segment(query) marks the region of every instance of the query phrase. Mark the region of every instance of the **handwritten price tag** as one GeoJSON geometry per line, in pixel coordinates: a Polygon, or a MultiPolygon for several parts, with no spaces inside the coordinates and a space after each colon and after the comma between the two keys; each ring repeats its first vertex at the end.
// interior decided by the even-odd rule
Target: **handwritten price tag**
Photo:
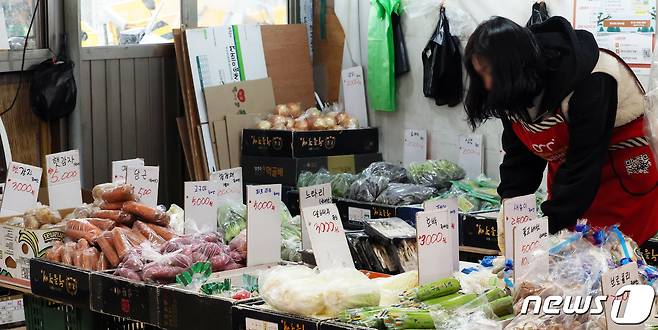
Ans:
{"type": "Polygon", "coordinates": [[[185,194],[184,204],[186,228],[195,228],[202,232],[206,232],[217,231],[217,211],[219,206],[217,193],[218,185],[216,182],[208,181],[197,181],[193,182],[185,182],[184,186],[185,194]],[[188,227],[187,223],[191,224],[188,227]]]}
{"type": "Polygon", "coordinates": [[[363,70],[362,66],[357,66],[343,70],[342,71],[341,76],[346,112],[352,116],[357,118],[362,127],[368,127],[367,107],[366,103],[365,88],[363,70]]]}
{"type": "MultiPolygon", "coordinates": [[[[626,307],[628,300],[621,297],[615,298],[619,289],[627,285],[633,285],[640,284],[638,273],[638,266],[635,261],[614,269],[609,270],[601,275],[602,294],[609,297],[604,304],[604,308],[607,325],[607,329],[617,330],[618,329],[645,329],[644,324],[626,325],[617,325],[612,319],[613,303],[620,304],[618,316],[625,316],[626,311],[626,307]]],[[[641,315],[650,315],[650,311],[642,311],[636,310],[635,312],[641,315]]]]}
{"type": "Polygon", "coordinates": [[[468,178],[475,178],[483,172],[483,136],[480,134],[468,134],[459,136],[459,164],[465,171],[468,178]]]}
{"type": "Polygon", "coordinates": [[[404,137],[403,152],[403,162],[405,167],[408,167],[411,163],[416,162],[421,162],[427,159],[427,130],[405,129],[404,137]]]}
{"type": "Polygon", "coordinates": [[[548,239],[548,218],[536,218],[525,222],[516,226],[513,231],[513,254],[515,283],[519,283],[529,274],[548,274],[549,268],[549,260],[546,251],[546,246],[548,239]]]}
{"type": "Polygon", "coordinates": [[[36,206],[38,194],[42,172],[41,168],[16,162],[12,162],[9,167],[5,187],[4,197],[0,209],[0,216],[7,216],[18,215],[36,206]]]}
{"type": "Polygon", "coordinates": [[[46,174],[50,207],[54,209],[61,209],[79,207],[82,203],[80,176],[80,158],[78,149],[69,151],[46,155],[46,174]]]}
{"type": "Polygon", "coordinates": [[[282,186],[281,184],[272,184],[270,185],[263,185],[247,186],[248,194],[250,190],[253,195],[250,197],[247,198],[260,199],[267,199],[272,198],[276,199],[281,200],[281,196],[282,186]],[[250,189],[252,186],[253,188],[251,191],[250,189]]]}
{"type": "MultiPolygon", "coordinates": [[[[324,184],[307,187],[300,187],[299,189],[300,195],[300,210],[309,207],[319,205],[328,204],[332,203],[332,196],[331,183],[326,183],[328,184],[324,184]]],[[[302,235],[302,248],[306,249],[311,247],[311,243],[305,225],[301,225],[302,235]]],[[[303,217],[302,222],[303,224],[303,217]]]]}
{"type": "Polygon", "coordinates": [[[281,244],[282,240],[281,233],[280,202],[281,204],[280,194],[275,197],[272,193],[272,187],[264,186],[247,186],[247,266],[253,266],[278,262],[281,260],[281,244]]]}
{"type": "Polygon", "coordinates": [[[509,259],[513,258],[513,250],[512,246],[513,242],[513,236],[514,228],[525,223],[537,218],[537,213],[536,200],[534,195],[527,195],[509,199],[506,199],[503,203],[505,242],[505,257],[509,259]]]}
{"type": "Polygon", "coordinates": [[[128,166],[136,167],[145,165],[144,160],[140,158],[125,160],[115,161],[112,162],[112,182],[115,183],[122,183],[120,184],[126,183],[126,176],[128,166]]]}
{"type": "Polygon", "coordinates": [[[448,199],[441,199],[430,201],[426,201],[424,204],[424,211],[443,210],[447,212],[448,221],[450,225],[450,231],[452,246],[453,269],[458,270],[459,268],[459,217],[457,200],[453,198],[448,199]]]}
{"type": "Polygon", "coordinates": [[[159,178],[159,166],[127,166],[127,172],[126,183],[132,185],[134,188],[135,193],[139,198],[140,203],[153,207],[157,206],[158,200],[159,178]]]}
{"type": "Polygon", "coordinates": [[[354,268],[354,263],[347,242],[346,236],[338,210],[335,204],[325,204],[321,205],[306,207],[301,210],[304,224],[308,233],[311,244],[317,265],[322,270],[347,267],[354,268]]]}
{"type": "Polygon", "coordinates": [[[211,173],[210,180],[219,182],[219,186],[218,195],[243,204],[243,191],[242,168],[238,167],[234,168],[211,173]]]}
{"type": "Polygon", "coordinates": [[[416,213],[416,221],[418,254],[419,284],[425,284],[436,280],[436,279],[450,276],[455,271],[453,259],[453,246],[451,228],[447,210],[433,210],[416,213]]]}

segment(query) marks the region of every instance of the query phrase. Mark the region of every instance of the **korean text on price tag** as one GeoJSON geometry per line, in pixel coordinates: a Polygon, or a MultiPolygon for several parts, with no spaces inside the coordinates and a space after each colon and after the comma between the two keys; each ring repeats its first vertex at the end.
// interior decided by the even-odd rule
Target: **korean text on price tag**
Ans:
{"type": "Polygon", "coordinates": [[[115,161],[112,162],[112,183],[119,183],[121,184],[126,183],[126,178],[127,168],[130,166],[136,167],[145,165],[144,160],[140,158],[125,160],[115,161]]]}
{"type": "Polygon", "coordinates": [[[339,268],[354,268],[354,263],[347,242],[346,236],[338,210],[335,204],[325,204],[305,208],[301,211],[313,250],[316,262],[320,270],[339,268]]]}
{"type": "Polygon", "coordinates": [[[247,266],[253,266],[277,262],[281,260],[281,245],[282,239],[281,235],[280,194],[278,198],[269,193],[265,192],[261,186],[247,186],[247,266]]]}
{"type": "MultiPolygon", "coordinates": [[[[607,328],[612,330],[621,329],[645,329],[644,324],[626,325],[620,325],[614,322],[612,318],[614,311],[613,304],[619,304],[619,311],[617,317],[625,316],[629,293],[617,297],[618,291],[626,285],[635,285],[640,284],[638,273],[638,266],[636,262],[631,262],[615,269],[609,270],[601,275],[601,279],[602,291],[603,295],[608,297],[604,305],[605,317],[606,315],[607,328]]],[[[644,311],[639,310],[632,311],[641,315],[650,315],[651,311],[651,305],[649,305],[649,310],[644,311]]]]}
{"type": "Polygon", "coordinates": [[[427,159],[427,130],[405,129],[404,137],[403,152],[403,162],[405,167],[408,167],[411,163],[416,162],[421,162],[427,159]]]}
{"type": "Polygon", "coordinates": [[[206,232],[217,231],[217,211],[219,206],[217,192],[218,186],[217,182],[207,181],[197,181],[193,182],[185,182],[184,188],[185,192],[184,208],[185,212],[186,231],[190,228],[195,228],[201,232],[206,232]]]}
{"type": "Polygon", "coordinates": [[[49,200],[49,204],[52,209],[61,209],[78,207],[82,202],[80,176],[81,175],[79,150],[71,150],[69,151],[52,154],[46,156],[46,174],[49,200]]]}
{"type": "Polygon", "coordinates": [[[546,250],[548,239],[548,218],[536,218],[525,222],[516,226],[513,231],[513,246],[505,249],[513,249],[513,255],[515,283],[519,283],[529,274],[548,274],[549,268],[549,263],[548,254],[546,250]]]}
{"type": "Polygon", "coordinates": [[[127,172],[126,183],[132,185],[134,188],[134,192],[139,198],[140,203],[153,207],[157,206],[158,199],[159,177],[159,166],[127,166],[127,172]]]}
{"type": "Polygon", "coordinates": [[[260,199],[273,198],[281,200],[282,196],[282,184],[271,184],[269,185],[261,185],[247,186],[247,191],[253,194],[251,198],[260,199]],[[250,190],[250,187],[253,187],[253,190],[250,190]]]}
{"type": "Polygon", "coordinates": [[[448,211],[444,210],[431,210],[433,211],[416,212],[416,220],[418,255],[419,281],[421,285],[434,281],[438,278],[442,278],[450,276],[456,269],[454,267],[454,256],[452,251],[453,247],[450,223],[448,217],[448,211]]]}
{"type": "Polygon", "coordinates": [[[243,204],[243,191],[242,168],[238,167],[234,168],[215,172],[210,174],[210,180],[219,182],[218,196],[226,198],[243,204]]]}
{"type": "Polygon", "coordinates": [[[537,212],[535,194],[522,196],[519,197],[507,199],[503,202],[504,222],[505,244],[505,256],[508,260],[513,258],[513,250],[512,246],[513,242],[513,233],[516,226],[523,224],[537,218],[537,212]]]}
{"type": "Polygon", "coordinates": [[[465,171],[468,178],[475,178],[480,175],[483,171],[483,136],[480,134],[468,134],[459,136],[459,164],[465,171]]]}
{"type": "Polygon", "coordinates": [[[42,172],[41,168],[16,162],[12,162],[9,167],[5,187],[4,197],[0,209],[0,216],[9,216],[22,214],[29,209],[36,207],[42,172]]]}
{"type": "Polygon", "coordinates": [[[424,211],[440,210],[444,210],[448,212],[448,219],[450,226],[450,232],[452,245],[453,261],[453,269],[458,270],[459,268],[459,218],[457,200],[453,198],[441,199],[430,201],[426,201],[424,204],[424,211]]]}
{"type": "MultiPolygon", "coordinates": [[[[316,185],[308,187],[300,187],[299,192],[300,210],[308,207],[332,203],[332,196],[331,183],[316,185]]],[[[306,227],[303,223],[303,217],[301,226],[302,236],[302,248],[305,249],[311,248],[311,244],[306,227]]]]}

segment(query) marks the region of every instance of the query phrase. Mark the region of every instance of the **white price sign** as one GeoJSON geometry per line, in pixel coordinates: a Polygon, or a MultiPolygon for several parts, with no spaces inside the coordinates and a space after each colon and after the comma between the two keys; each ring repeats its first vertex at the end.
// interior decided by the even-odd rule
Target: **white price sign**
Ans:
{"type": "Polygon", "coordinates": [[[450,226],[450,232],[452,245],[453,261],[453,269],[458,270],[459,268],[459,217],[457,200],[453,198],[447,199],[439,199],[431,201],[426,201],[424,204],[424,211],[442,210],[447,211],[448,215],[447,215],[450,226]]]}
{"type": "Polygon", "coordinates": [[[480,134],[468,134],[459,136],[459,165],[465,170],[467,178],[475,178],[483,173],[483,136],[480,134]]]}
{"type": "Polygon", "coordinates": [[[354,264],[340,216],[337,208],[335,204],[325,204],[321,205],[313,206],[302,209],[302,214],[306,228],[308,232],[316,262],[319,269],[323,270],[337,268],[354,268],[354,264]]]}
{"type": "Polygon", "coordinates": [[[126,183],[126,178],[127,168],[130,166],[136,167],[145,165],[144,160],[140,158],[136,158],[138,159],[134,159],[115,161],[112,162],[112,183],[117,183],[121,184],[126,183]]]}
{"type": "Polygon", "coordinates": [[[452,273],[458,269],[454,269],[454,260],[452,237],[447,210],[433,210],[433,211],[416,212],[416,220],[418,255],[419,281],[421,285],[435,281],[439,278],[450,277],[452,273]]]}
{"type": "Polygon", "coordinates": [[[525,223],[537,218],[537,211],[535,194],[512,198],[504,200],[503,204],[504,220],[505,246],[505,256],[508,260],[513,258],[513,238],[514,228],[525,223]]]}
{"type": "Polygon", "coordinates": [[[263,199],[272,198],[276,199],[281,200],[282,184],[271,184],[269,185],[263,185],[247,186],[248,194],[251,190],[252,195],[251,197],[247,196],[247,198],[263,199]]]}
{"type": "Polygon", "coordinates": [[[371,219],[370,209],[365,209],[352,207],[348,207],[348,219],[351,221],[363,221],[371,219]]]}
{"type": "Polygon", "coordinates": [[[195,228],[202,232],[212,232],[217,231],[217,211],[219,206],[217,193],[218,185],[216,182],[208,181],[196,181],[194,182],[185,182],[184,186],[185,192],[184,206],[185,214],[185,222],[191,224],[191,227],[186,224],[185,228],[195,228]]]}
{"type": "MultiPolygon", "coordinates": [[[[609,297],[605,302],[604,309],[606,318],[607,328],[612,330],[623,329],[645,329],[643,322],[636,324],[620,325],[613,321],[613,316],[618,317],[631,318],[627,309],[627,304],[628,300],[625,295],[617,296],[620,289],[628,285],[635,285],[640,284],[638,272],[638,266],[636,262],[630,262],[630,263],[608,271],[602,274],[601,278],[602,290],[603,295],[609,297]]],[[[646,309],[642,310],[642,304],[634,304],[635,308],[632,310],[633,316],[650,316],[652,304],[648,304],[646,309]]],[[[653,301],[653,299],[647,297],[646,301],[653,301]]],[[[633,299],[644,300],[639,297],[634,297],[633,299]]],[[[653,290],[647,290],[650,296],[653,290]]],[[[636,292],[632,295],[640,294],[640,292],[636,292]]]]}
{"type": "Polygon", "coordinates": [[[210,180],[219,182],[219,186],[218,195],[243,204],[243,191],[242,168],[238,167],[234,168],[215,172],[210,174],[210,180]]]}
{"type": "MultiPolygon", "coordinates": [[[[307,187],[300,187],[299,192],[300,210],[308,207],[332,203],[332,197],[331,184],[329,183],[307,187]]],[[[302,236],[302,248],[305,249],[311,248],[311,244],[306,227],[303,223],[303,217],[301,226],[302,236]]]]}
{"type": "Polygon", "coordinates": [[[281,244],[282,240],[281,233],[280,202],[280,195],[274,196],[271,191],[268,191],[267,186],[247,186],[247,265],[250,266],[279,262],[281,259],[281,244]]]}
{"type": "Polygon", "coordinates": [[[135,193],[139,198],[140,203],[156,208],[158,201],[159,175],[159,166],[128,166],[126,171],[127,171],[126,183],[132,185],[135,193]]]}
{"type": "Polygon", "coordinates": [[[57,209],[74,208],[80,206],[82,202],[80,176],[80,158],[78,149],[69,151],[46,155],[47,184],[48,188],[49,204],[52,209],[57,209]]]}
{"type": "Polygon", "coordinates": [[[403,159],[404,167],[408,167],[412,163],[417,162],[421,162],[427,160],[427,130],[405,129],[404,137],[403,152],[403,159]]]}
{"type": "Polygon", "coordinates": [[[8,216],[19,215],[36,206],[42,172],[41,168],[16,162],[12,162],[9,167],[7,176],[2,204],[0,211],[0,216],[8,216]]]}
{"type": "Polygon", "coordinates": [[[548,274],[549,268],[549,262],[548,255],[546,250],[548,241],[548,218],[536,218],[518,225],[514,228],[513,235],[513,242],[514,282],[519,284],[529,274],[548,274]]]}

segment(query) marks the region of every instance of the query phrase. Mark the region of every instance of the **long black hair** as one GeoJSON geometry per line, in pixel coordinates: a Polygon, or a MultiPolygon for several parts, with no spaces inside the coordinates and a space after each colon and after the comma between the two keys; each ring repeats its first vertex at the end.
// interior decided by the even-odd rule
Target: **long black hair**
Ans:
{"type": "Polygon", "coordinates": [[[492,117],[499,118],[513,116],[529,121],[528,114],[526,108],[531,106],[534,99],[541,91],[543,87],[543,62],[541,56],[541,50],[534,36],[530,30],[522,27],[510,20],[502,17],[493,17],[478,26],[471,36],[465,49],[464,60],[470,83],[464,103],[465,110],[470,124],[474,129],[480,124],[492,117]],[[486,63],[490,66],[493,82],[491,90],[487,91],[480,76],[475,70],[472,61],[475,58],[486,63]]]}

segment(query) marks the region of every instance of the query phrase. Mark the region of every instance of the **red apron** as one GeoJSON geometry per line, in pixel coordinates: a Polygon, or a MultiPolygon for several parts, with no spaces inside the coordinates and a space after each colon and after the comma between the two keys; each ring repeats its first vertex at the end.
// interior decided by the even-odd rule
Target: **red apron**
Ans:
{"type": "MultiPolygon", "coordinates": [[[[655,160],[643,131],[644,123],[642,116],[633,121],[614,129],[608,152],[608,158],[602,169],[599,189],[591,206],[581,218],[586,219],[592,226],[607,226],[619,224],[622,231],[640,244],[653,236],[658,230],[658,171],[655,160]]],[[[528,124],[520,120],[512,120],[512,127],[517,136],[531,152],[548,161],[548,193],[550,200],[553,177],[565,159],[569,144],[569,127],[562,112],[559,108],[554,115],[546,116],[541,122],[528,124]]]]}

